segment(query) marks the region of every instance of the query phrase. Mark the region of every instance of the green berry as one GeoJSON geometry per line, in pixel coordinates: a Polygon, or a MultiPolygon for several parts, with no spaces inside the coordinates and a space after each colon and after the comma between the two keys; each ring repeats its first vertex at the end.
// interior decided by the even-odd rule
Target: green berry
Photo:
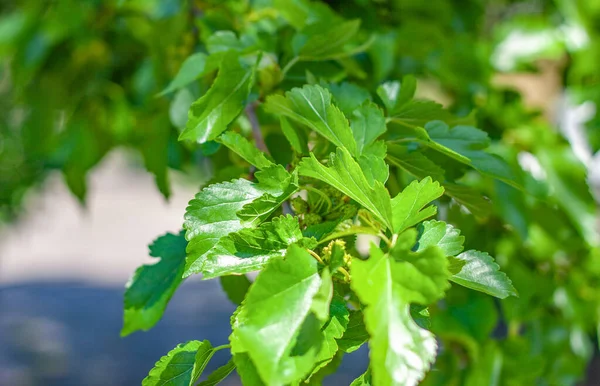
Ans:
{"type": "Polygon", "coordinates": [[[308,205],[306,201],[305,201],[300,197],[296,197],[291,200],[291,205],[294,212],[298,214],[302,214],[306,213],[308,209],[308,205]]]}
{"type": "Polygon", "coordinates": [[[318,224],[322,222],[322,217],[319,215],[315,213],[306,213],[304,216],[304,225],[308,226],[318,224]]]}

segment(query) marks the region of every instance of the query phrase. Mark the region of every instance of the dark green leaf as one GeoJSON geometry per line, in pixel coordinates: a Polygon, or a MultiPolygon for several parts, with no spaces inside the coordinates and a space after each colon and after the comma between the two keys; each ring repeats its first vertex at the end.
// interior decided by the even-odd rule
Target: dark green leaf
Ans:
{"type": "Polygon", "coordinates": [[[359,30],[361,23],[359,19],[340,23],[332,23],[329,21],[310,25],[304,28],[301,34],[296,37],[297,42],[304,41],[298,52],[300,59],[306,61],[317,61],[346,56],[345,55],[344,45],[348,42],[356,35],[359,30]]]}
{"type": "Polygon", "coordinates": [[[214,371],[208,376],[206,380],[197,384],[197,386],[214,386],[218,384],[226,378],[236,367],[236,366],[232,358],[226,364],[220,367],[214,371]]]}
{"type": "Polygon", "coordinates": [[[339,84],[334,83],[322,84],[324,86],[330,91],[337,105],[340,109],[347,117],[351,117],[354,110],[360,107],[365,102],[371,100],[371,96],[367,90],[352,83],[347,82],[343,82],[339,84]]]}
{"type": "Polygon", "coordinates": [[[445,171],[439,166],[426,157],[423,153],[417,150],[409,151],[407,147],[392,143],[388,143],[387,148],[387,161],[393,165],[401,168],[417,178],[420,179],[430,176],[437,181],[442,182],[445,180],[445,171]]]}
{"type": "Polygon", "coordinates": [[[160,261],[153,265],[144,265],[137,269],[134,275],[127,284],[124,300],[124,324],[120,335],[125,336],[137,330],[148,330],[158,322],[162,316],[169,300],[181,282],[182,273],[185,265],[186,247],[187,243],[182,232],[178,235],[167,234],[157,239],[150,247],[150,256],[159,257],[160,261]]]}
{"type": "Polygon", "coordinates": [[[363,313],[357,310],[351,310],[349,316],[349,321],[346,330],[341,338],[337,342],[340,349],[348,353],[350,353],[360,348],[369,339],[369,335],[364,324],[363,313]]]}
{"type": "Polygon", "coordinates": [[[281,116],[280,121],[281,129],[287,139],[290,143],[292,147],[297,153],[302,154],[308,154],[308,137],[304,131],[295,127],[283,116],[281,116]]]}
{"type": "Polygon", "coordinates": [[[218,279],[220,279],[221,286],[224,291],[231,302],[237,305],[241,304],[251,284],[250,280],[248,279],[246,275],[228,275],[226,276],[222,276],[218,279]]]}

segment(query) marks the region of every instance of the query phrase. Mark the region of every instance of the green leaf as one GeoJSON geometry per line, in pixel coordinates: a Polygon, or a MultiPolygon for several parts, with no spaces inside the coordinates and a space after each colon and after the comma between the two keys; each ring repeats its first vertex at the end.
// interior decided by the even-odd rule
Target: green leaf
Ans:
{"type": "Polygon", "coordinates": [[[217,142],[221,143],[233,151],[249,163],[260,169],[268,168],[274,164],[266,157],[264,153],[257,149],[255,145],[251,143],[245,138],[239,134],[232,131],[227,131],[220,136],[217,140],[217,142]]]}
{"type": "Polygon", "coordinates": [[[302,154],[308,154],[309,151],[308,146],[308,137],[304,131],[295,127],[282,115],[280,118],[280,123],[281,129],[287,139],[290,143],[292,147],[297,153],[302,154]]]}
{"type": "Polygon", "coordinates": [[[451,129],[446,123],[439,121],[433,121],[428,123],[424,126],[431,140],[425,143],[430,147],[447,155],[463,163],[471,166],[482,173],[486,174],[515,186],[515,178],[514,174],[506,162],[496,155],[488,153],[483,150],[489,146],[490,142],[488,135],[483,131],[470,126],[456,126],[451,129]]]}
{"type": "Polygon", "coordinates": [[[338,351],[338,346],[337,339],[343,338],[342,337],[349,321],[349,313],[344,299],[338,295],[335,295],[328,305],[328,310],[327,315],[330,315],[330,318],[322,329],[324,340],[316,359],[317,366],[313,370],[312,374],[316,374],[320,370],[326,366],[331,362],[338,351]]]}
{"type": "Polygon", "coordinates": [[[365,103],[365,105],[369,105],[367,101],[371,101],[371,95],[367,90],[352,83],[347,82],[333,83],[321,84],[330,91],[337,105],[344,114],[349,118],[355,110],[365,103]]]}
{"type": "Polygon", "coordinates": [[[431,176],[419,181],[414,181],[400,193],[392,199],[393,226],[394,232],[399,233],[408,228],[413,226],[433,215],[438,211],[435,206],[425,206],[430,202],[438,198],[443,194],[444,190],[437,182],[432,181],[431,176]]]}
{"type": "Polygon", "coordinates": [[[410,151],[407,147],[392,143],[387,143],[387,160],[390,164],[401,168],[417,178],[420,179],[430,176],[435,180],[441,182],[445,180],[445,172],[442,168],[426,157],[423,153],[418,150],[410,151]]]}
{"type": "Polygon", "coordinates": [[[242,207],[237,213],[238,217],[245,223],[252,223],[257,224],[267,219],[281,204],[292,196],[298,189],[298,173],[295,171],[290,175],[281,164],[276,166],[254,174],[260,180],[262,185],[266,187],[269,183],[271,190],[276,193],[267,193],[242,207]]]}
{"type": "Polygon", "coordinates": [[[463,251],[464,237],[460,235],[460,230],[442,221],[430,220],[422,223],[418,228],[420,234],[417,246],[417,251],[421,251],[433,246],[437,246],[448,256],[454,256],[463,251]]]}
{"type": "Polygon", "coordinates": [[[473,188],[456,184],[444,183],[445,193],[448,196],[454,199],[458,204],[462,205],[474,215],[483,218],[488,217],[493,211],[492,204],[489,199],[473,188]]]}
{"type": "Polygon", "coordinates": [[[209,57],[203,53],[195,53],[188,57],[183,63],[176,76],[170,83],[159,95],[164,95],[182,88],[199,78],[202,74],[215,69],[214,64],[207,63],[209,57]]]}
{"type": "Polygon", "coordinates": [[[267,206],[262,196],[275,197],[271,205],[277,205],[287,198],[289,186],[282,185],[291,180],[288,174],[281,165],[274,165],[255,174],[259,182],[255,183],[242,179],[210,185],[198,193],[194,199],[190,201],[185,216],[184,228],[186,232],[186,238],[189,242],[187,249],[186,267],[184,273],[184,277],[201,272],[207,254],[218,242],[222,237],[245,228],[254,227],[277,207],[267,206]],[[252,204],[260,198],[260,213],[252,207],[247,212],[244,218],[238,217],[238,212],[242,211],[246,205],[252,204]],[[282,176],[288,175],[285,181],[278,180],[282,176]]]}
{"type": "Polygon", "coordinates": [[[350,385],[351,386],[371,386],[372,384],[371,370],[370,369],[353,381],[350,385]]]}
{"type": "Polygon", "coordinates": [[[357,154],[362,154],[365,148],[375,142],[375,140],[387,130],[384,116],[382,111],[374,102],[367,102],[353,111],[350,120],[351,127],[357,147],[357,154]]]}
{"type": "Polygon", "coordinates": [[[203,278],[208,279],[225,275],[238,275],[258,270],[267,264],[270,259],[283,256],[288,246],[303,238],[297,218],[289,215],[275,218],[270,222],[261,224],[257,229],[243,229],[223,237],[207,254],[202,269],[203,278]]]}
{"type": "Polygon", "coordinates": [[[345,352],[350,353],[358,349],[369,339],[369,335],[364,324],[363,313],[357,310],[352,310],[349,315],[349,319],[346,330],[341,338],[337,341],[339,348],[345,352]]]}
{"type": "Polygon", "coordinates": [[[384,141],[378,141],[372,144],[371,144],[365,149],[363,154],[358,158],[358,162],[369,184],[373,185],[375,180],[383,184],[385,184],[389,176],[389,165],[385,162],[386,150],[386,145],[384,141]]]}
{"type": "Polygon", "coordinates": [[[206,380],[197,384],[197,386],[213,386],[218,384],[226,378],[236,367],[235,363],[231,358],[226,364],[220,367],[214,371],[208,376],[206,380]]]}
{"type": "Polygon", "coordinates": [[[271,113],[281,115],[291,119],[310,128],[323,136],[339,147],[344,147],[349,150],[352,154],[356,154],[356,144],[348,122],[344,115],[331,101],[331,93],[326,89],[318,85],[306,85],[301,88],[295,88],[285,93],[285,97],[280,95],[272,95],[268,97],[264,108],[271,113]]]}
{"type": "Polygon", "coordinates": [[[512,282],[504,273],[500,271],[500,267],[488,253],[472,250],[468,250],[456,256],[457,263],[463,264],[459,272],[453,275],[450,280],[465,287],[486,293],[493,296],[503,299],[509,296],[518,296],[516,289],[513,287],[512,282]]]}
{"type": "Polygon", "coordinates": [[[381,182],[375,181],[370,184],[360,167],[347,150],[343,148],[338,148],[336,153],[331,153],[329,161],[329,168],[323,165],[311,154],[310,158],[304,158],[299,165],[300,174],[306,176],[316,178],[329,184],[347,195],[369,210],[382,221],[385,226],[392,229],[392,212],[391,201],[387,190],[381,182]]]}
{"type": "Polygon", "coordinates": [[[412,75],[408,75],[403,78],[402,83],[396,81],[386,82],[380,85],[377,89],[377,93],[387,110],[389,115],[392,116],[399,111],[401,107],[411,101],[414,96],[416,89],[416,80],[412,75]]]}
{"type": "Polygon", "coordinates": [[[303,28],[306,23],[308,19],[309,13],[309,5],[306,1],[302,0],[274,0],[273,3],[274,7],[288,23],[297,29],[303,28]]]}
{"type": "Polygon", "coordinates": [[[165,385],[172,386],[193,386],[196,381],[200,376],[215,351],[209,341],[192,341],[179,345],[159,360],[146,378],[142,382],[142,386],[161,386],[165,385]]]}
{"type": "Polygon", "coordinates": [[[251,282],[246,275],[229,275],[219,277],[221,286],[224,291],[231,302],[237,305],[241,304],[251,284],[251,282]]]}
{"type": "Polygon", "coordinates": [[[237,54],[232,52],[225,54],[220,67],[219,72],[213,84],[206,94],[191,105],[185,130],[179,136],[180,140],[190,140],[200,143],[204,143],[218,137],[239,114],[244,107],[254,80],[254,68],[247,69],[241,65],[237,54]]]}
{"type": "Polygon", "coordinates": [[[290,245],[284,259],[278,258],[271,260],[257,278],[235,318],[232,334],[230,338],[233,353],[248,353],[263,381],[268,385],[280,385],[301,379],[313,365],[317,347],[303,350],[294,347],[307,341],[299,336],[311,329],[304,321],[309,321],[314,296],[318,293],[321,283],[317,268],[317,262],[307,251],[296,245],[290,245]],[[304,355],[294,355],[294,351],[299,351],[304,355]],[[304,360],[308,360],[308,367],[304,360]]]}
{"type": "Polygon", "coordinates": [[[237,373],[239,375],[243,385],[263,386],[264,384],[255,366],[247,353],[237,353],[233,356],[233,360],[236,366],[237,373]]]}
{"type": "Polygon", "coordinates": [[[161,258],[159,262],[153,265],[144,265],[137,269],[134,275],[127,284],[124,299],[124,322],[121,335],[125,336],[137,330],[148,330],[158,322],[162,316],[169,300],[181,282],[182,273],[185,265],[186,247],[187,243],[182,232],[178,235],[167,234],[157,239],[150,247],[150,256],[161,258]]]}
{"type": "Polygon", "coordinates": [[[303,41],[304,42],[298,52],[298,57],[304,61],[318,61],[341,57],[345,56],[344,46],[358,33],[361,23],[359,19],[338,23],[331,23],[331,21],[326,21],[306,26],[299,35],[294,38],[296,45],[303,41]]]}
{"type": "MultiPolygon", "coordinates": [[[[418,384],[435,358],[436,350],[436,339],[430,332],[419,327],[410,315],[410,304],[414,302],[426,305],[442,297],[445,290],[449,285],[447,279],[449,275],[446,258],[439,249],[432,247],[420,253],[415,253],[402,249],[393,250],[394,256],[390,257],[372,243],[370,257],[366,260],[354,259],[352,265],[352,288],[365,306],[364,311],[365,325],[371,337],[369,341],[372,377],[375,384],[386,385],[396,384],[409,386],[418,384]]],[[[401,245],[410,245],[411,240],[400,240],[401,245]]]]}
{"type": "Polygon", "coordinates": [[[217,31],[208,37],[206,44],[207,51],[211,54],[230,51],[242,51],[245,47],[233,31],[222,30],[224,31],[217,31]]]}

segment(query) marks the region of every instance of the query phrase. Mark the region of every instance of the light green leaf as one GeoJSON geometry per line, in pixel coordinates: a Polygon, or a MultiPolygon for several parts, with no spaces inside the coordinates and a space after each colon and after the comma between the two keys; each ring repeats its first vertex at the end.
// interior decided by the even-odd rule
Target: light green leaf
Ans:
{"type": "Polygon", "coordinates": [[[371,100],[371,94],[365,89],[352,83],[346,82],[334,83],[320,84],[327,88],[332,94],[336,104],[347,117],[351,117],[354,110],[360,107],[363,103],[371,100]]]}
{"type": "Polygon", "coordinates": [[[257,224],[267,219],[281,204],[292,196],[298,189],[298,175],[295,169],[291,176],[282,165],[277,165],[268,169],[255,173],[255,176],[261,181],[261,185],[275,193],[267,193],[242,207],[237,213],[238,217],[245,223],[252,223],[257,224]]]}
{"type": "Polygon", "coordinates": [[[265,156],[265,153],[261,152],[255,145],[249,142],[246,138],[235,132],[231,131],[227,131],[220,136],[217,140],[217,142],[221,143],[233,151],[249,163],[260,169],[268,168],[274,164],[265,156]]]}
{"type": "Polygon", "coordinates": [[[433,182],[430,176],[420,181],[414,181],[400,193],[392,199],[393,226],[394,232],[399,233],[408,228],[413,226],[433,215],[438,211],[435,206],[424,207],[429,203],[438,198],[443,194],[444,190],[438,182],[433,182]]]}
{"type": "Polygon", "coordinates": [[[241,380],[243,385],[263,386],[264,384],[255,366],[247,353],[237,353],[233,356],[233,360],[236,366],[236,370],[241,380]]]}
{"type": "Polygon", "coordinates": [[[351,386],[371,386],[372,384],[371,370],[370,369],[353,381],[350,385],[351,386]]]}
{"type": "Polygon", "coordinates": [[[330,21],[325,21],[310,25],[305,27],[300,34],[294,38],[294,45],[297,46],[304,42],[298,52],[298,57],[304,61],[318,61],[341,57],[345,56],[344,46],[358,33],[361,23],[359,19],[338,23],[333,23],[330,21]]]}
{"type": "Polygon", "coordinates": [[[201,144],[214,139],[219,136],[244,108],[254,79],[254,68],[248,69],[241,65],[237,54],[230,52],[225,54],[220,67],[219,72],[213,84],[206,94],[191,105],[185,130],[179,136],[180,140],[191,140],[201,144]]]}
{"type": "Polygon", "coordinates": [[[241,304],[251,284],[251,282],[246,275],[229,275],[225,276],[220,276],[220,283],[223,290],[231,302],[237,305],[241,304]]]}
{"type": "Polygon", "coordinates": [[[291,181],[289,177],[283,181],[277,179],[284,175],[288,175],[281,165],[276,165],[255,173],[258,183],[240,179],[222,183],[210,185],[202,190],[190,202],[185,215],[184,227],[188,241],[186,265],[184,276],[201,272],[207,254],[218,242],[222,237],[245,228],[253,227],[259,224],[263,217],[272,212],[277,207],[267,207],[265,202],[261,201],[261,215],[246,215],[244,220],[237,215],[244,207],[265,195],[276,198],[272,204],[276,205],[283,200],[279,198],[283,195],[287,196],[289,187],[280,184],[291,181]]]}
{"type": "Polygon", "coordinates": [[[350,120],[351,127],[357,147],[357,153],[362,154],[365,148],[375,142],[375,140],[387,130],[384,116],[382,111],[374,102],[368,102],[353,110],[350,120]]]}
{"type": "Polygon", "coordinates": [[[342,338],[337,341],[339,348],[345,352],[350,353],[358,349],[369,339],[369,335],[364,324],[363,313],[358,310],[352,310],[349,315],[349,319],[346,330],[343,334],[342,338]]]}
{"type": "Polygon", "coordinates": [[[301,129],[294,127],[284,116],[280,116],[280,122],[281,130],[295,151],[300,154],[308,154],[308,138],[305,132],[301,129]]]}
{"type": "Polygon", "coordinates": [[[363,154],[358,158],[358,162],[366,178],[370,185],[374,185],[374,181],[378,181],[385,184],[389,176],[389,165],[385,162],[386,152],[386,145],[384,141],[378,141],[369,145],[364,150],[363,154]]]}
{"type": "Polygon", "coordinates": [[[304,158],[299,165],[300,174],[306,176],[316,178],[329,184],[349,196],[377,216],[382,223],[392,230],[392,210],[390,197],[388,192],[382,183],[378,181],[370,184],[358,164],[346,149],[342,148],[338,148],[336,153],[331,153],[328,167],[322,165],[312,153],[310,158],[304,158]]]}
{"type": "Polygon", "coordinates": [[[170,83],[159,95],[164,95],[184,87],[198,78],[203,74],[211,70],[215,70],[215,67],[209,68],[213,66],[207,66],[208,55],[202,53],[195,53],[188,57],[182,64],[180,69],[174,79],[170,83]]]}
{"type": "Polygon", "coordinates": [[[280,95],[272,95],[268,97],[264,108],[271,113],[281,115],[291,119],[310,128],[323,136],[339,147],[344,147],[349,150],[352,154],[356,154],[356,144],[348,122],[343,113],[335,106],[331,103],[331,93],[326,89],[318,85],[306,85],[301,88],[294,88],[290,91],[286,92],[285,97],[280,95]]]}
{"type": "MultiPolygon", "coordinates": [[[[321,284],[316,261],[307,251],[296,245],[290,245],[284,259],[278,258],[272,259],[259,275],[247,295],[233,322],[233,330],[230,340],[233,354],[246,352],[254,364],[263,381],[268,385],[281,385],[303,378],[314,364],[314,356],[320,347],[303,347],[304,343],[309,343],[312,333],[305,337],[301,336],[313,330],[310,326],[311,319],[310,314],[314,297],[318,292],[321,284]]],[[[316,323],[317,333],[319,327],[316,323]]]]}
{"type": "Polygon", "coordinates": [[[124,322],[121,335],[125,336],[137,330],[148,330],[158,322],[162,316],[169,300],[181,282],[182,273],[185,265],[186,247],[187,243],[182,232],[178,235],[168,233],[154,241],[150,248],[150,256],[161,258],[159,262],[153,265],[144,265],[137,269],[134,275],[127,284],[124,299],[124,322]]]}
{"type": "Polygon", "coordinates": [[[226,364],[220,367],[214,371],[208,376],[206,380],[197,384],[197,386],[214,386],[218,384],[226,378],[236,367],[235,363],[231,358],[226,364]]]}
{"type": "MultiPolygon", "coordinates": [[[[370,366],[374,383],[380,385],[399,385],[408,386],[417,385],[435,358],[436,350],[436,339],[430,332],[419,327],[412,318],[409,311],[411,303],[427,304],[441,298],[448,285],[447,279],[449,275],[446,258],[440,250],[434,247],[419,253],[415,253],[399,248],[393,251],[395,256],[391,257],[372,244],[370,256],[367,260],[354,259],[352,265],[352,288],[365,306],[364,311],[365,325],[371,337],[369,342],[371,362],[370,366]]],[[[399,241],[401,245],[411,245],[410,240],[399,241]]]]}
{"type": "Polygon", "coordinates": [[[309,15],[309,8],[310,4],[304,0],[274,0],[273,3],[274,7],[288,23],[297,29],[302,29],[306,23],[308,19],[309,15]]]}
{"type": "Polygon", "coordinates": [[[242,274],[258,270],[264,267],[271,258],[283,256],[288,246],[303,238],[297,218],[289,215],[275,218],[270,222],[261,224],[257,229],[243,229],[225,236],[207,253],[202,269],[203,280],[225,275],[242,274]]]}
{"type": "Polygon", "coordinates": [[[448,256],[454,256],[463,251],[464,237],[460,235],[460,230],[442,221],[430,220],[422,223],[418,228],[420,234],[417,246],[417,251],[421,251],[431,246],[437,246],[448,256]]]}
{"type": "Polygon", "coordinates": [[[146,378],[142,382],[142,386],[193,386],[196,381],[200,376],[215,351],[208,340],[203,341],[192,341],[179,345],[159,360],[146,378]]]}
{"type": "Polygon", "coordinates": [[[486,293],[493,296],[503,299],[509,296],[518,296],[516,289],[513,287],[512,282],[504,273],[500,271],[500,267],[488,253],[472,250],[468,250],[456,256],[457,263],[463,264],[459,272],[453,275],[450,280],[465,287],[486,293]]]}

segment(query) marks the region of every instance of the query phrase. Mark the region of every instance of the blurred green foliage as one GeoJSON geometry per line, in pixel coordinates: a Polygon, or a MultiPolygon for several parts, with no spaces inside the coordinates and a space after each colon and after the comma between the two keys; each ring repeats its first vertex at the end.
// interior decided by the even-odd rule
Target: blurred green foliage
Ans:
{"type": "MultiPolygon", "coordinates": [[[[471,189],[461,196],[441,198],[446,221],[461,229],[469,248],[491,252],[518,289],[520,297],[498,300],[455,286],[438,306],[431,310],[432,330],[443,341],[437,362],[423,384],[434,385],[572,385],[581,380],[597,346],[600,315],[600,246],[598,211],[587,182],[588,170],[547,116],[525,104],[516,88],[494,86],[493,79],[499,72],[540,73],[540,59],[555,62],[561,88],[578,104],[588,100],[600,106],[600,2],[593,0],[520,1],[500,0],[377,0],[329,1],[316,4],[310,17],[335,23],[356,18],[362,20],[355,41],[367,48],[347,57],[300,61],[288,70],[281,86],[278,79],[293,56],[292,28],[279,22],[282,17],[295,27],[303,24],[301,1],[134,0],[58,1],[23,0],[2,2],[0,13],[0,221],[12,219],[20,210],[24,194],[56,169],[62,173],[69,188],[81,201],[85,200],[87,175],[114,147],[134,148],[166,198],[169,194],[168,169],[192,173],[209,156],[213,183],[248,174],[247,162],[213,140],[201,145],[176,141],[186,124],[189,105],[206,92],[215,77],[219,52],[263,50],[256,76],[261,90],[252,90],[251,99],[260,100],[262,92],[280,87],[286,89],[319,80],[330,82],[349,80],[372,92],[384,81],[414,74],[419,80],[418,91],[445,103],[455,115],[471,119],[493,139],[493,151],[507,160],[522,190],[474,173],[444,155],[425,154],[445,169],[447,179],[471,189]],[[534,43],[527,51],[517,55],[505,47],[513,38],[523,46],[530,37],[534,43]],[[460,206],[458,197],[471,204],[460,206]]],[[[273,122],[260,109],[266,145],[276,162],[289,164],[292,152],[273,122]]],[[[388,189],[397,192],[415,178],[398,167],[391,167],[388,189]]],[[[591,151],[600,150],[600,121],[595,114],[585,125],[591,151]]],[[[231,125],[245,133],[251,132],[250,118],[242,115],[231,125]]]]}

